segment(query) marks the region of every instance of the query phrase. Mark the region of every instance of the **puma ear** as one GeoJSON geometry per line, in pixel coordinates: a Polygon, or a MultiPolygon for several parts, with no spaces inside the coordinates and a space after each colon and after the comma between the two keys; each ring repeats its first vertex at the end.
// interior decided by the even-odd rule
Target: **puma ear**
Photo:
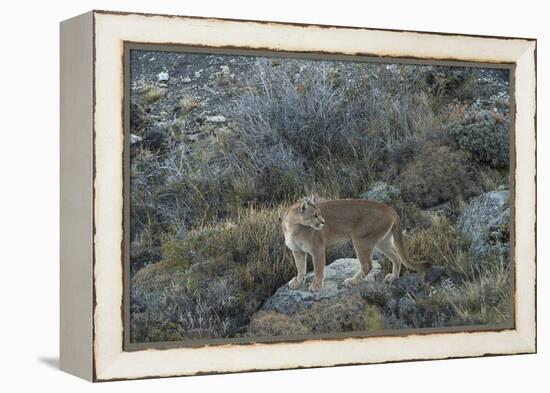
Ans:
{"type": "Polygon", "coordinates": [[[308,201],[306,200],[304,200],[301,205],[301,211],[304,212],[307,208],[308,201]]]}

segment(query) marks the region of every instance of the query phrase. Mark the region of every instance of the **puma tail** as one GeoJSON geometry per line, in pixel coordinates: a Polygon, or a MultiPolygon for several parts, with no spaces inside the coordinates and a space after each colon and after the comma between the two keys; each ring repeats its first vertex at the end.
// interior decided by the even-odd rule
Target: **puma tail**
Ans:
{"type": "Polygon", "coordinates": [[[392,228],[392,233],[395,245],[401,257],[403,264],[408,268],[412,270],[421,272],[426,270],[430,268],[431,264],[428,262],[420,262],[414,263],[409,260],[405,247],[402,232],[402,228],[398,217],[392,228]]]}

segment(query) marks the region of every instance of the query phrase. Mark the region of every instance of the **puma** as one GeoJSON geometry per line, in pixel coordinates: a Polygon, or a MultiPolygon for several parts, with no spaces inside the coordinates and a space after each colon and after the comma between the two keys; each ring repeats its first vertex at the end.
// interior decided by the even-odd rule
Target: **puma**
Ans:
{"type": "Polygon", "coordinates": [[[365,277],[370,271],[373,251],[376,248],[392,261],[392,272],[385,277],[385,281],[390,282],[396,279],[400,275],[401,264],[415,271],[423,271],[430,267],[428,263],[411,263],[408,259],[404,246],[401,226],[399,217],[394,209],[384,204],[372,201],[362,200],[334,200],[315,202],[311,199],[306,199],[295,204],[288,209],[283,218],[282,223],[286,246],[292,251],[298,274],[289,282],[289,286],[295,290],[304,285],[308,254],[312,256],[314,271],[314,279],[309,287],[309,291],[317,291],[323,288],[326,247],[333,243],[348,240],[352,240],[356,255],[360,262],[361,268],[357,273],[343,282],[347,286],[357,283],[365,277]]]}

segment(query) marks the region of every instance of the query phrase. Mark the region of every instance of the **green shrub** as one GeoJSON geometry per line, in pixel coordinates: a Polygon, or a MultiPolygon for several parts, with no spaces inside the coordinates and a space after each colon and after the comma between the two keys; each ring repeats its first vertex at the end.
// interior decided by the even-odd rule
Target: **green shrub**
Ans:
{"type": "Polygon", "coordinates": [[[470,113],[463,121],[453,124],[450,128],[450,132],[459,147],[465,151],[469,152],[476,161],[497,168],[504,168],[510,166],[510,154],[509,147],[510,143],[509,134],[509,123],[508,119],[498,114],[486,111],[470,113]]]}
{"type": "Polygon", "coordinates": [[[445,202],[457,202],[461,198],[466,200],[480,192],[481,188],[477,165],[471,162],[468,155],[461,151],[453,151],[450,147],[432,142],[426,142],[420,148],[413,160],[405,166],[398,178],[404,201],[413,202],[424,209],[445,202]]]}
{"type": "Polygon", "coordinates": [[[475,81],[473,77],[474,71],[471,67],[443,67],[433,66],[431,67],[426,67],[423,72],[423,75],[430,89],[435,96],[449,96],[453,98],[467,99],[471,98],[474,92],[475,81]]]}

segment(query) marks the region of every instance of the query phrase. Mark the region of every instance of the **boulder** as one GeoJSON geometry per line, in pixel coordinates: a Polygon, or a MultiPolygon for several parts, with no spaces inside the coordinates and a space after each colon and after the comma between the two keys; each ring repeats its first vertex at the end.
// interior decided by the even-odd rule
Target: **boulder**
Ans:
{"type": "Polygon", "coordinates": [[[479,196],[472,200],[459,217],[457,221],[457,226],[472,242],[470,251],[477,263],[481,263],[486,259],[490,257],[504,258],[509,255],[509,232],[510,210],[509,200],[510,194],[510,190],[500,190],[486,193],[479,196]]]}
{"type": "MultiPolygon", "coordinates": [[[[251,318],[246,335],[253,336],[288,335],[331,333],[351,331],[369,331],[387,328],[404,328],[428,326],[432,323],[423,306],[417,305],[417,301],[430,297],[430,288],[419,275],[406,273],[390,284],[384,282],[382,269],[379,262],[374,259],[372,270],[362,282],[349,287],[342,285],[344,280],[352,275],[360,268],[358,259],[342,258],[325,267],[325,285],[320,291],[311,292],[306,289],[313,278],[314,272],[308,273],[303,287],[295,291],[286,284],[275,292],[251,318]]],[[[440,277],[443,271],[439,270],[431,275],[440,277]]]]}
{"type": "Polygon", "coordinates": [[[400,197],[401,194],[399,189],[384,182],[380,181],[372,184],[367,191],[361,194],[360,197],[362,199],[375,201],[388,204],[400,197]]]}
{"type": "MultiPolygon", "coordinates": [[[[287,314],[295,313],[300,308],[309,308],[315,303],[324,299],[333,299],[345,296],[354,291],[353,287],[349,288],[341,284],[343,281],[357,272],[360,267],[358,259],[343,258],[335,261],[325,268],[325,279],[324,286],[320,291],[312,292],[307,289],[313,279],[314,273],[311,272],[306,275],[306,281],[301,289],[295,290],[286,285],[278,289],[264,304],[262,310],[266,311],[271,310],[287,314]]],[[[380,281],[382,277],[381,265],[376,261],[373,261],[373,266],[365,281],[370,282],[380,281]]]]}

